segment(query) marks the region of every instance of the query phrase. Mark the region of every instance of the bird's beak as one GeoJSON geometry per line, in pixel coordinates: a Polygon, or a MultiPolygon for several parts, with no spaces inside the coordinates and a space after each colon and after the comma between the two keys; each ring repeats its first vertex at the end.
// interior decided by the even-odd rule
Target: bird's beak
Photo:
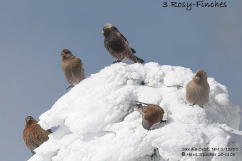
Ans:
{"type": "Polygon", "coordinates": [[[101,34],[103,35],[104,33],[103,29],[100,33],[101,34]]]}

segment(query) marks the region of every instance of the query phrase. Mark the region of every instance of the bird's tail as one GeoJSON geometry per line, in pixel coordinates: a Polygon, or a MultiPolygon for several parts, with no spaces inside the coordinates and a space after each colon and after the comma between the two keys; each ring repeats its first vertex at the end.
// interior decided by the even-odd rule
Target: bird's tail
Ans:
{"type": "Polygon", "coordinates": [[[136,60],[135,62],[137,63],[141,63],[142,64],[146,62],[142,59],[136,56],[134,56],[136,60]]]}
{"type": "Polygon", "coordinates": [[[127,59],[135,63],[139,63],[143,64],[145,61],[142,59],[136,56],[132,53],[126,53],[126,57],[125,55],[126,59],[127,59]]]}
{"type": "Polygon", "coordinates": [[[137,111],[143,115],[143,111],[142,113],[143,108],[142,104],[136,103],[138,104],[134,104],[133,106],[135,111],[137,111]]]}
{"type": "Polygon", "coordinates": [[[136,101],[137,104],[141,104],[148,105],[152,105],[147,103],[136,101]]]}
{"type": "Polygon", "coordinates": [[[52,133],[52,130],[50,129],[46,130],[50,133],[52,133]]]}

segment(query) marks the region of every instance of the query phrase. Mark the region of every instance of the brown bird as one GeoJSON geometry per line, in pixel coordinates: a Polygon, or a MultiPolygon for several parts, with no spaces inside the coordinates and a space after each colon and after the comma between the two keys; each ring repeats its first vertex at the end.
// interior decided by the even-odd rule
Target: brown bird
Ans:
{"type": "Polygon", "coordinates": [[[198,70],[192,80],[187,84],[186,89],[186,97],[187,101],[193,105],[197,104],[198,105],[202,107],[203,107],[203,105],[208,103],[209,99],[210,86],[209,85],[207,81],[207,73],[203,70],[198,70]]]}
{"type": "Polygon", "coordinates": [[[163,109],[159,106],[158,105],[150,104],[139,102],[137,102],[136,106],[137,106],[142,115],[142,124],[144,129],[150,130],[150,129],[153,125],[157,123],[166,122],[166,120],[162,120],[163,118],[164,113],[165,113],[163,109]],[[147,106],[143,106],[142,104],[146,105],[147,106]]]}
{"type": "Polygon", "coordinates": [[[62,65],[61,63],[62,69],[63,71],[67,80],[70,84],[71,85],[67,87],[67,89],[71,88],[77,84],[82,80],[85,78],[83,65],[81,59],[75,57],[70,50],[66,49],[64,49],[61,53],[62,61],[62,65]]]}
{"type": "Polygon", "coordinates": [[[144,63],[144,61],[133,54],[137,52],[134,49],[130,47],[128,41],[119,31],[116,27],[111,24],[105,24],[103,28],[102,33],[104,36],[104,43],[105,47],[113,57],[115,57],[117,60],[112,63],[115,63],[120,62],[124,59],[130,60],[131,61],[135,63],[144,63]]]}
{"type": "Polygon", "coordinates": [[[33,156],[35,154],[34,149],[35,149],[41,145],[43,143],[49,139],[48,135],[53,132],[49,129],[50,130],[45,130],[41,128],[41,127],[37,122],[32,116],[29,116],[25,118],[26,123],[25,127],[23,131],[23,139],[27,147],[31,150],[33,156]]]}

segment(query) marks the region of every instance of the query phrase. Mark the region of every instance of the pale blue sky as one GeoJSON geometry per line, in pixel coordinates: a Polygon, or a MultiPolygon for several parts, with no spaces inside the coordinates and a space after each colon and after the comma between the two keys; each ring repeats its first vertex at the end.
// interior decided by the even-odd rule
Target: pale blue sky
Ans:
{"type": "Polygon", "coordinates": [[[97,72],[104,67],[110,64],[114,60],[107,52],[103,45],[103,37],[99,34],[104,23],[114,23],[128,39],[132,47],[137,51],[137,55],[148,62],[153,61],[163,64],[188,67],[195,71],[199,69],[205,69],[209,76],[224,84],[228,87],[231,99],[234,103],[242,105],[242,87],[241,83],[242,77],[242,24],[241,20],[242,10],[242,4],[240,0],[228,0],[228,7],[221,9],[201,9],[195,8],[191,11],[175,8],[162,8],[161,4],[162,0],[83,0],[43,0],[39,1],[27,0],[22,1],[16,0],[0,0],[0,49],[1,54],[0,63],[1,82],[0,87],[0,96],[1,106],[0,110],[1,142],[0,148],[1,154],[0,161],[20,161],[27,160],[31,155],[23,143],[22,138],[22,130],[24,126],[24,117],[31,114],[36,118],[51,107],[58,98],[66,92],[67,83],[60,69],[60,51],[64,48],[69,48],[77,56],[83,60],[87,76],[97,72]]]}

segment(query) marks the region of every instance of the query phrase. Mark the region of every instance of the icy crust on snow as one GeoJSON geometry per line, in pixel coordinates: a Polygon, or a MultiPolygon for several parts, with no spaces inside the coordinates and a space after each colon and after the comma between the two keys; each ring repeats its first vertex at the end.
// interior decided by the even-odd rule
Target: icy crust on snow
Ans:
{"type": "MultiPolygon", "coordinates": [[[[50,139],[36,150],[36,154],[28,161],[149,161],[153,160],[160,161],[175,161],[179,160],[184,161],[220,161],[224,160],[239,161],[242,157],[242,134],[238,131],[241,119],[239,106],[233,105],[230,101],[226,87],[218,83],[212,78],[207,78],[211,88],[209,104],[202,108],[196,105],[193,107],[186,102],[185,95],[185,86],[192,78],[194,74],[191,70],[183,67],[179,67],[164,65],[160,65],[152,62],[144,64],[135,64],[129,65],[122,63],[117,63],[105,68],[98,73],[92,75],[81,82],[68,92],[55,103],[51,109],[40,116],[40,123],[42,127],[46,129],[54,127],[58,127],[57,131],[50,135],[50,139]],[[136,100],[143,102],[160,105],[167,113],[167,123],[156,125],[155,129],[148,131],[144,129],[141,124],[142,119],[140,113],[132,107],[136,100]],[[239,148],[233,157],[223,157],[219,156],[203,157],[198,157],[182,156],[183,148],[193,148],[223,148],[228,147],[235,148],[239,148]],[[154,148],[159,152],[154,154],[154,148]],[[181,88],[170,86],[182,86],[181,88]]],[[[218,153],[222,151],[209,151],[212,153],[218,153]]]]}

